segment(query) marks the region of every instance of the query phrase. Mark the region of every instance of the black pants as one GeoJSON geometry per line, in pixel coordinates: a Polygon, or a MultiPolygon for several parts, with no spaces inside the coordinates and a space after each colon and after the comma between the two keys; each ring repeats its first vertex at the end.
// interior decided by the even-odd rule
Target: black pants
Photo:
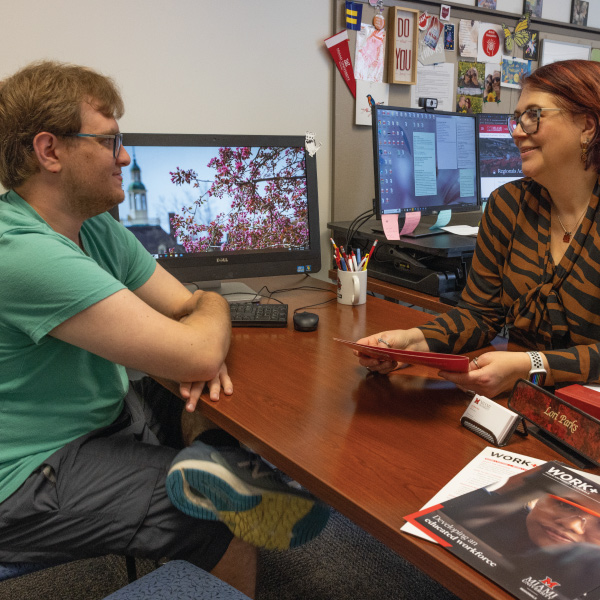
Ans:
{"type": "Polygon", "coordinates": [[[221,522],[198,520],[183,514],[172,505],[166,492],[165,480],[169,467],[182,446],[180,423],[183,402],[149,378],[131,383],[123,412],[114,423],[75,440],[48,458],[13,495],[0,504],[0,561],[57,562],[109,554],[128,555],[158,560],[162,558],[187,560],[209,571],[217,564],[229,545],[233,535],[221,522]]]}

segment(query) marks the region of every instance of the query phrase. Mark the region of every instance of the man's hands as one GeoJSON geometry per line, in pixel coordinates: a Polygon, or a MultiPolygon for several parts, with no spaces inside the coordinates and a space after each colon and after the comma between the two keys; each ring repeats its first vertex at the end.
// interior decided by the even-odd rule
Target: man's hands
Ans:
{"type": "Polygon", "coordinates": [[[221,388],[226,395],[230,395],[234,392],[232,382],[228,374],[226,365],[223,363],[217,376],[213,379],[207,382],[188,382],[180,383],[179,391],[185,403],[185,408],[187,412],[195,412],[199,399],[206,385],[207,386],[211,400],[216,401],[220,399],[221,388]]]}

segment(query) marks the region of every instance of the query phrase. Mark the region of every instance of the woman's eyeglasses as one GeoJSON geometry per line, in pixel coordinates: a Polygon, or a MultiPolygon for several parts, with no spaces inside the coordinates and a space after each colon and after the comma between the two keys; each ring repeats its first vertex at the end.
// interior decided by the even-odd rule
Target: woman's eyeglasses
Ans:
{"type": "Polygon", "coordinates": [[[509,116],[507,120],[509,130],[511,137],[519,124],[523,132],[528,135],[534,134],[538,132],[540,121],[540,116],[543,111],[561,111],[561,108],[532,108],[523,112],[517,117],[513,116],[509,116]]]}

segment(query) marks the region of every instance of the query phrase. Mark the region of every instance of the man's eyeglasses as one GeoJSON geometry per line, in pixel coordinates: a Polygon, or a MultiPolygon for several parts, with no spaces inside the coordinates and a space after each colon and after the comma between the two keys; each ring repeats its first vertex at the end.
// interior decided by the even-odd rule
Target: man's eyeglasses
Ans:
{"type": "Polygon", "coordinates": [[[123,135],[122,133],[112,134],[98,134],[77,133],[65,134],[64,137],[73,137],[94,138],[113,139],[113,156],[116,160],[120,152],[122,145],[123,135]]]}
{"type": "Polygon", "coordinates": [[[540,121],[540,116],[543,111],[561,111],[561,108],[532,108],[523,112],[517,117],[513,116],[509,116],[507,120],[509,131],[512,136],[517,126],[520,125],[523,132],[528,135],[534,134],[538,132],[540,121]]]}

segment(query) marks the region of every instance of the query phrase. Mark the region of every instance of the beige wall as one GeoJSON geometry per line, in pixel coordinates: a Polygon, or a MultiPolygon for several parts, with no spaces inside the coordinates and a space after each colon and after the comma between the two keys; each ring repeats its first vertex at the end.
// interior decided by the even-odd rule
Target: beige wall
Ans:
{"type": "Polygon", "coordinates": [[[101,2],[20,0],[16,2],[1,2],[0,15],[4,51],[0,65],[0,79],[33,60],[52,59],[88,65],[114,77],[120,86],[126,103],[126,112],[120,124],[122,131],[147,132],[304,135],[307,130],[315,132],[322,146],[317,155],[322,245],[328,251],[326,223],[330,217],[331,129],[331,94],[333,66],[323,42],[332,32],[332,0],[261,0],[252,2],[247,0],[178,0],[169,2],[153,0],[105,0],[101,2]]]}

